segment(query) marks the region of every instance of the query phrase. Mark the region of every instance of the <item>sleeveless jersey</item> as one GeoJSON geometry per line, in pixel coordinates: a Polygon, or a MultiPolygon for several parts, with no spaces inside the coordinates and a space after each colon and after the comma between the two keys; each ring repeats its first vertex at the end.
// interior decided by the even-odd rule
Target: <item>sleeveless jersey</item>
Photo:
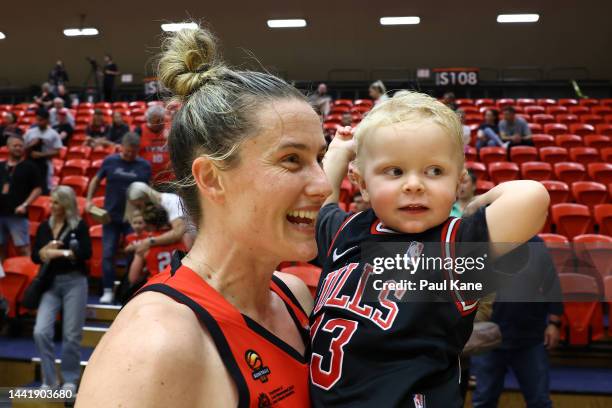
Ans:
{"type": "Polygon", "coordinates": [[[311,317],[311,360],[310,373],[312,406],[389,407],[461,407],[462,403],[458,385],[460,372],[458,357],[471,334],[477,301],[463,301],[460,293],[449,293],[451,301],[405,301],[412,294],[404,290],[381,290],[378,303],[363,301],[364,288],[371,287],[374,277],[372,267],[361,259],[362,245],[366,242],[391,242],[413,244],[423,251],[438,252],[429,256],[454,256],[452,242],[488,242],[488,235],[484,207],[473,215],[462,219],[450,218],[442,224],[418,234],[402,234],[386,228],[371,209],[357,214],[345,214],[335,203],[322,208],[317,221],[317,242],[319,249],[319,261],[323,268],[311,317]],[[441,243],[426,246],[421,243],[441,243]]]}
{"type": "Polygon", "coordinates": [[[171,180],[173,176],[170,170],[170,159],[167,141],[168,129],[166,128],[160,133],[155,133],[145,124],[141,126],[141,132],[140,155],[151,164],[153,181],[156,182],[171,180]]]}
{"type": "MultiPolygon", "coordinates": [[[[190,307],[211,335],[222,360],[237,388],[240,408],[253,407],[310,407],[307,359],[290,346],[253,320],[242,314],[192,270],[181,264],[177,257],[173,257],[172,267],[153,277],[138,293],[153,291],[165,294],[176,301],[190,307]]],[[[305,343],[308,344],[308,318],[289,288],[278,278],[273,276],[270,287],[284,302],[305,343]]]]}

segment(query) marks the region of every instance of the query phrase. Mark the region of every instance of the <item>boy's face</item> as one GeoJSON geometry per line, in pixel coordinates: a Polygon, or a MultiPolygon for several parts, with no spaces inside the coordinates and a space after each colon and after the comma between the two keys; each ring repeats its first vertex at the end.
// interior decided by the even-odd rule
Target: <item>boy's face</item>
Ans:
{"type": "Polygon", "coordinates": [[[356,170],[362,192],[363,198],[371,203],[373,210],[385,225],[397,231],[405,233],[419,233],[436,226],[445,221],[455,200],[460,182],[459,155],[451,135],[441,127],[429,121],[401,122],[379,128],[366,137],[360,150],[360,168],[356,170]]]}

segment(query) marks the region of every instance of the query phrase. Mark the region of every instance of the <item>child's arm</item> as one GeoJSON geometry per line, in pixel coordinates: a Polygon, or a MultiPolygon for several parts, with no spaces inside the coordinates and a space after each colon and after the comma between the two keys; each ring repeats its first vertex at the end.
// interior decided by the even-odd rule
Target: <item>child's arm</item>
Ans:
{"type": "Polygon", "coordinates": [[[326,200],[323,205],[331,203],[337,203],[339,199],[340,189],[342,181],[347,174],[349,162],[353,159],[354,153],[354,146],[352,136],[352,128],[348,126],[338,129],[334,138],[330,144],[323,160],[323,168],[328,180],[332,187],[332,194],[326,200]]]}
{"type": "Polygon", "coordinates": [[[538,233],[545,222],[550,199],[546,188],[538,182],[529,180],[519,180],[503,183],[498,185],[484,194],[475,198],[466,208],[466,214],[474,213],[481,206],[490,204],[486,210],[486,219],[491,243],[502,243],[506,245],[491,245],[491,256],[498,257],[505,254],[525,242],[538,233]]]}
{"type": "Polygon", "coordinates": [[[135,254],[135,255],[129,269],[128,275],[128,279],[130,284],[134,284],[143,274],[144,267],[145,263],[144,257],[139,254],[135,254]]]}

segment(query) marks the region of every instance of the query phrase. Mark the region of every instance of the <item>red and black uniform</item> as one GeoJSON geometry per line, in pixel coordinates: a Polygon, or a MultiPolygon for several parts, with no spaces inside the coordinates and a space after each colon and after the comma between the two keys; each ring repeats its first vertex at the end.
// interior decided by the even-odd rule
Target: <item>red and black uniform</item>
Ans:
{"type": "MultiPolygon", "coordinates": [[[[180,264],[178,257],[174,257],[171,267],[153,277],[139,292],[152,291],[162,293],[191,308],[210,334],[223,361],[237,388],[239,400],[238,407],[310,407],[307,359],[290,346],[253,320],[240,312],[192,270],[180,264]]],[[[270,287],[284,302],[305,343],[308,344],[308,318],[297,300],[285,284],[273,275],[270,287]]]]}
{"type": "Polygon", "coordinates": [[[141,126],[140,131],[141,140],[140,141],[140,156],[149,162],[152,167],[152,177],[154,182],[167,181],[172,179],[173,175],[170,169],[170,159],[167,140],[169,129],[165,128],[159,133],[153,132],[146,124],[141,126]]]}
{"type": "MultiPolygon", "coordinates": [[[[354,214],[348,214],[339,209],[338,204],[329,204],[321,209],[317,223],[317,241],[322,272],[311,317],[311,396],[314,407],[416,407],[423,408],[464,406],[459,390],[460,369],[458,358],[471,333],[477,303],[474,299],[468,300],[461,292],[449,291],[447,301],[431,301],[428,291],[416,300],[414,292],[403,290],[382,290],[374,297],[367,298],[367,292],[377,277],[363,252],[370,244],[398,245],[407,252],[415,248],[426,257],[455,257],[454,242],[489,242],[484,208],[464,219],[450,218],[440,225],[418,234],[404,234],[385,228],[372,209],[354,214]]],[[[446,271],[423,271],[439,275],[441,279],[447,279],[446,271]]],[[[484,272],[491,274],[493,267],[487,263],[484,272]]],[[[477,281],[481,276],[471,276],[477,281]]]]}
{"type": "MultiPolygon", "coordinates": [[[[187,251],[182,240],[175,243],[164,245],[159,245],[151,246],[147,252],[145,258],[146,266],[150,277],[154,276],[158,274],[171,264],[172,255],[175,250],[180,251],[187,251]]],[[[154,237],[161,235],[167,231],[155,231],[151,236],[154,237]]]]}

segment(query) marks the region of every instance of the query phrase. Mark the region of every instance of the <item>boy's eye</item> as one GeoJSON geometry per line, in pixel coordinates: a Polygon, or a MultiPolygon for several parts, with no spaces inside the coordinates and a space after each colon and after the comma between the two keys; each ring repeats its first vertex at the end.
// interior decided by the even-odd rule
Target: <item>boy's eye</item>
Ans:
{"type": "Polygon", "coordinates": [[[442,174],[443,172],[443,170],[439,167],[431,167],[426,170],[426,174],[429,176],[438,176],[442,174]]]}
{"type": "Polygon", "coordinates": [[[398,177],[402,175],[403,173],[403,172],[400,168],[396,167],[392,167],[387,169],[383,172],[386,174],[393,177],[398,177]]]}

